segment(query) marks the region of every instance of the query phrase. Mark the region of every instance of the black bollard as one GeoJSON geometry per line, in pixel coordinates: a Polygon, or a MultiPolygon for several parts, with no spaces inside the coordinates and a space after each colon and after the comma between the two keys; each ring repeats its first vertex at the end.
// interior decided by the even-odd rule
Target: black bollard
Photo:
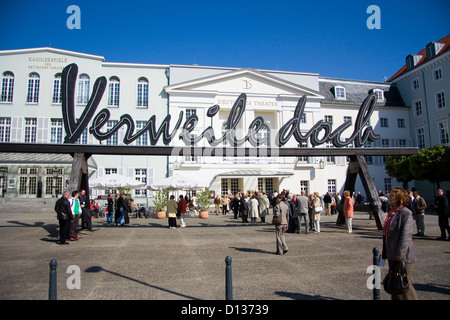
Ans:
{"type": "Polygon", "coordinates": [[[49,300],[57,300],[57,271],[56,273],[57,261],[54,259],[50,261],[50,268],[49,287],[49,300]]]}
{"type": "Polygon", "coordinates": [[[373,300],[380,300],[380,291],[381,277],[379,265],[379,249],[376,247],[373,248],[373,253],[374,279],[373,296],[373,300]]]}
{"type": "Polygon", "coordinates": [[[231,266],[232,260],[230,256],[227,256],[225,260],[226,264],[226,300],[233,300],[232,280],[232,270],[231,266]]]}

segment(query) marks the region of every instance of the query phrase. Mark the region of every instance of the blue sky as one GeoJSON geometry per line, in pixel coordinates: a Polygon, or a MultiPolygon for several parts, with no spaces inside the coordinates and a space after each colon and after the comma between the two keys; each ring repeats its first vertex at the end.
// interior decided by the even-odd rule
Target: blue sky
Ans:
{"type": "Polygon", "coordinates": [[[450,33],[450,4],[449,0],[409,1],[323,1],[288,1],[284,0],[270,1],[237,0],[217,1],[141,1],[127,0],[91,1],[69,0],[50,1],[0,0],[0,50],[51,46],[57,48],[104,56],[107,62],[117,62],[168,64],[190,64],[279,70],[318,73],[324,77],[382,81],[383,76],[390,77],[403,65],[408,54],[420,51],[428,42],[435,41],[450,33]],[[65,11],[73,3],[81,8],[81,30],[69,30],[65,24],[70,15],[65,11]],[[365,24],[370,15],[366,13],[367,7],[373,4],[381,8],[381,29],[369,30],[365,24]]]}

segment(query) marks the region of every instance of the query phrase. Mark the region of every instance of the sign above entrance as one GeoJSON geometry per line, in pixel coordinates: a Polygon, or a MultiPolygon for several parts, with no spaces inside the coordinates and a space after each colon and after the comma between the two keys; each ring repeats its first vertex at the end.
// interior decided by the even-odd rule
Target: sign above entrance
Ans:
{"type": "MultiPolygon", "coordinates": [[[[192,137],[191,133],[196,127],[199,121],[197,115],[192,115],[183,122],[183,111],[179,113],[175,126],[170,133],[171,114],[167,115],[158,128],[157,128],[155,115],[150,116],[145,126],[135,132],[135,120],[128,114],[122,115],[117,123],[110,130],[103,131],[110,118],[110,112],[106,107],[94,115],[106,88],[107,81],[105,77],[99,77],[95,82],[92,94],[78,122],[75,118],[75,106],[74,97],[78,68],[76,64],[70,64],[64,68],[62,75],[62,112],[65,134],[64,143],[76,143],[87,126],[92,121],[89,131],[98,141],[107,140],[123,126],[127,126],[123,141],[127,146],[144,134],[148,133],[151,146],[155,146],[161,137],[164,145],[169,145],[176,135],[178,130],[181,131],[178,137],[188,146],[192,146],[205,139],[212,148],[227,142],[230,146],[237,148],[248,142],[254,147],[265,145],[267,137],[258,134],[264,126],[264,118],[260,116],[255,117],[248,127],[246,135],[242,139],[237,139],[236,130],[245,111],[247,101],[247,95],[243,93],[235,100],[225,125],[225,133],[217,139],[213,126],[208,126],[198,137],[192,137]]],[[[303,95],[299,100],[295,109],[293,118],[283,125],[276,134],[275,142],[278,148],[283,146],[293,137],[299,143],[309,141],[313,147],[328,143],[338,148],[354,145],[356,147],[361,147],[368,141],[372,142],[380,138],[368,123],[375,107],[376,99],[376,94],[369,94],[361,106],[353,128],[353,132],[349,138],[341,138],[342,133],[352,126],[352,122],[347,122],[334,129],[330,123],[320,120],[311,127],[306,133],[302,133],[301,127],[301,120],[308,96],[303,95]]],[[[220,111],[220,105],[216,104],[207,109],[207,117],[213,118],[220,111]]]]}

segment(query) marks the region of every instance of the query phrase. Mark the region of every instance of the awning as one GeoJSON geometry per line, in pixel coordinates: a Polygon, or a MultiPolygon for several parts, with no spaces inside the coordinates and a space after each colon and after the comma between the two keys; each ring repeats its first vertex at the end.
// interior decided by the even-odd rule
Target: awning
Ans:
{"type": "MultiPolygon", "coordinates": [[[[0,165],[28,165],[59,166],[72,165],[73,159],[71,155],[67,154],[53,154],[31,153],[7,153],[0,152],[0,165]]],[[[88,165],[89,169],[97,169],[97,164],[91,156],[88,160],[88,165]]]]}
{"type": "Polygon", "coordinates": [[[291,176],[295,175],[294,174],[293,172],[273,170],[255,169],[240,169],[242,170],[237,170],[225,172],[216,175],[215,177],[227,178],[246,177],[255,177],[264,178],[281,177],[285,178],[291,176]]]}

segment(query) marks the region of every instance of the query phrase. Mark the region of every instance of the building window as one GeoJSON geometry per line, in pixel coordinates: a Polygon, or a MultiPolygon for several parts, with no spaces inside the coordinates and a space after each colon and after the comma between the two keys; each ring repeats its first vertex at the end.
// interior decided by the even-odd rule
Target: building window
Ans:
{"type": "Polygon", "coordinates": [[[405,119],[398,118],[397,120],[398,128],[405,128],[405,119]]]}
{"type": "Polygon", "coordinates": [[[231,178],[230,181],[230,190],[232,194],[235,194],[239,192],[239,179],[237,178],[231,178]]]}
{"type": "MultiPolygon", "coordinates": [[[[365,157],[367,164],[372,165],[373,163],[373,156],[369,155],[365,156],[365,157]]],[[[373,142],[367,141],[366,141],[364,145],[365,148],[372,148],[373,146],[373,142]]]]}
{"type": "Polygon", "coordinates": [[[25,137],[24,142],[27,143],[36,143],[37,120],[36,118],[26,118],[25,121],[25,137]]]}
{"type": "Polygon", "coordinates": [[[145,78],[141,78],[138,80],[137,91],[137,107],[146,108],[148,107],[148,85],[149,87],[148,80],[145,78]]]}
{"type": "Polygon", "coordinates": [[[108,106],[111,107],[119,107],[119,102],[120,86],[120,82],[119,78],[115,77],[111,77],[109,80],[108,100],[108,106]]]}
{"type": "Polygon", "coordinates": [[[0,142],[10,142],[11,121],[11,119],[9,118],[2,118],[4,117],[0,118],[0,142]]]}
{"type": "MultiPolygon", "coordinates": [[[[148,144],[148,130],[146,130],[137,140],[136,145],[143,146],[149,145],[148,144]]],[[[139,131],[143,129],[147,124],[147,122],[145,121],[136,121],[136,129],[139,131]]]]}
{"type": "Polygon", "coordinates": [[[334,179],[328,179],[328,192],[331,193],[335,194],[336,192],[336,180],[334,179]]]}
{"type": "Polygon", "coordinates": [[[350,116],[344,116],[343,119],[344,122],[348,122],[352,123],[352,117],[350,116]]]}
{"type": "Polygon", "coordinates": [[[448,144],[449,142],[449,135],[448,124],[447,120],[443,120],[443,121],[438,122],[438,126],[440,142],[442,144],[448,144]]]}
{"type": "Polygon", "coordinates": [[[436,93],[435,96],[436,107],[437,109],[441,109],[445,108],[446,104],[445,103],[445,96],[443,91],[436,93]]]}
{"type": "Polygon", "coordinates": [[[345,88],[341,86],[336,86],[334,87],[335,95],[335,99],[344,100],[346,99],[346,95],[345,88]]]}
{"type": "Polygon", "coordinates": [[[329,115],[325,115],[324,118],[324,122],[326,122],[332,125],[333,125],[333,116],[329,115]]]}
{"type": "Polygon", "coordinates": [[[380,118],[380,126],[383,127],[389,127],[388,124],[388,118],[380,118]]]}
{"type": "Polygon", "coordinates": [[[90,77],[86,74],[82,74],[79,76],[78,85],[77,104],[82,105],[88,104],[89,96],[90,77]]]}
{"type": "Polygon", "coordinates": [[[61,85],[61,74],[59,73],[55,75],[55,76],[53,84],[53,90],[52,103],[55,104],[61,103],[62,90],[61,85]]]}
{"type": "Polygon", "coordinates": [[[51,136],[51,141],[49,141],[53,144],[61,144],[62,142],[62,134],[63,128],[62,119],[51,119],[51,126],[50,130],[51,136]]]}
{"type": "Polygon", "coordinates": [[[186,119],[189,119],[192,115],[196,115],[196,109],[186,109],[186,119]]]}
{"type": "MultiPolygon", "coordinates": [[[[106,144],[109,145],[118,145],[118,131],[116,131],[111,137],[106,140],[106,144]]],[[[112,120],[107,122],[107,129],[110,129],[106,131],[109,131],[114,127],[117,125],[118,121],[112,120]]]]}
{"type": "Polygon", "coordinates": [[[105,168],[105,175],[116,174],[117,174],[117,168],[105,168]]]}
{"type": "Polygon", "coordinates": [[[386,193],[390,193],[391,189],[392,189],[392,185],[391,178],[384,178],[384,192],[386,193]]]}
{"type": "Polygon", "coordinates": [[[308,195],[309,193],[309,181],[307,180],[301,180],[300,183],[300,191],[305,191],[305,194],[308,195]]]}
{"type": "Polygon", "coordinates": [[[257,137],[258,141],[262,141],[265,140],[265,142],[264,144],[260,143],[260,146],[266,146],[270,147],[270,138],[271,140],[270,133],[270,129],[267,124],[263,124],[263,125],[259,131],[257,133],[257,137]]]}
{"type": "Polygon", "coordinates": [[[40,78],[39,74],[35,73],[31,73],[29,74],[28,83],[27,104],[37,104],[39,99],[39,94],[40,78]]]}
{"type": "Polygon", "coordinates": [[[425,148],[425,139],[424,128],[418,128],[417,130],[416,128],[417,145],[418,149],[422,149],[425,148]]]}
{"type": "Polygon", "coordinates": [[[377,97],[377,102],[384,102],[384,94],[383,90],[379,89],[375,89],[374,88],[373,93],[375,93],[377,97]]]}
{"type": "Polygon", "coordinates": [[[421,116],[423,114],[421,100],[417,100],[419,101],[415,101],[414,104],[415,108],[415,112],[416,116],[421,116]]]}
{"type": "Polygon", "coordinates": [[[440,67],[439,69],[437,69],[433,70],[433,80],[436,81],[440,80],[442,77],[442,72],[440,67]]]}
{"type": "MultiPolygon", "coordinates": [[[[298,162],[301,163],[308,163],[309,159],[309,157],[307,156],[298,156],[298,162]]],[[[300,148],[307,148],[308,146],[307,141],[303,141],[297,145],[299,149],[300,148]]]]}
{"type": "Polygon", "coordinates": [[[223,195],[227,195],[228,193],[228,179],[226,179],[222,178],[221,181],[221,193],[222,197],[223,195]]]}
{"type": "Polygon", "coordinates": [[[407,147],[407,140],[405,139],[399,139],[398,142],[398,146],[401,147],[407,147]]]}
{"type": "Polygon", "coordinates": [[[306,114],[304,113],[302,113],[301,118],[301,123],[305,123],[306,125],[307,121],[306,114]]]}
{"type": "Polygon", "coordinates": [[[415,90],[416,90],[420,88],[420,83],[418,78],[417,78],[413,80],[412,81],[412,89],[415,90]]]}
{"type": "Polygon", "coordinates": [[[13,101],[14,78],[14,74],[11,72],[5,72],[4,74],[3,72],[1,97],[0,102],[5,103],[12,103],[13,101]]]}
{"type": "MultiPolygon", "coordinates": [[[[390,146],[389,139],[381,139],[382,147],[383,148],[389,148],[390,146]]],[[[382,156],[383,165],[385,162],[386,164],[387,158],[387,156],[382,156]]]]}
{"type": "MultiPolygon", "coordinates": [[[[135,178],[136,180],[141,182],[147,184],[147,169],[135,169],[135,178]]],[[[140,196],[145,197],[147,194],[146,188],[141,188],[143,189],[136,189],[135,192],[135,196],[139,197],[140,196]]]]}
{"type": "MultiPolygon", "coordinates": [[[[336,163],[336,159],[335,156],[327,156],[326,159],[326,163],[329,164],[334,164],[336,163]]],[[[332,142],[326,142],[325,145],[326,148],[333,148],[333,146],[332,142]]]]}
{"type": "MultiPolygon", "coordinates": [[[[86,145],[88,141],[88,128],[85,128],[83,131],[83,132],[80,137],[76,142],[76,144],[79,144],[86,145]]],[[[77,120],[78,122],[78,119],[77,120]]]]}

